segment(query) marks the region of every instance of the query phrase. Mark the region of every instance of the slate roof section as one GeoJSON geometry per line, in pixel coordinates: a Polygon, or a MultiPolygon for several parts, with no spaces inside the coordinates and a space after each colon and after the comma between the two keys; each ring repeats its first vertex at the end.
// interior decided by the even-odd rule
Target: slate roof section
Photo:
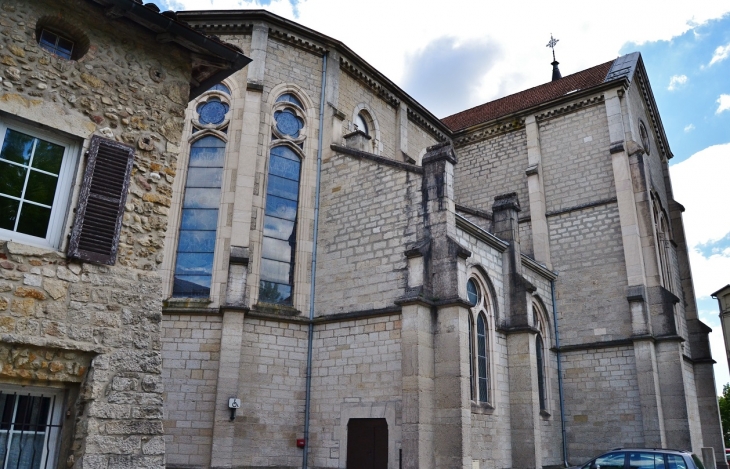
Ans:
{"type": "Polygon", "coordinates": [[[560,98],[573,91],[587,89],[601,84],[608,80],[607,76],[613,65],[619,59],[610,61],[545,84],[489,102],[444,118],[442,122],[455,132],[485,122],[489,121],[560,98]]]}

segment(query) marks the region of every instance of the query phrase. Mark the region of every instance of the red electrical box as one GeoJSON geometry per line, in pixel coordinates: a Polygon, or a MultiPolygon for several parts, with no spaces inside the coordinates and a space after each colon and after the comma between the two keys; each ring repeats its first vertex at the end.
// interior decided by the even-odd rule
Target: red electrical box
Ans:
{"type": "Polygon", "coordinates": [[[296,444],[298,448],[304,448],[305,446],[305,440],[304,438],[300,438],[296,440],[296,444]]]}

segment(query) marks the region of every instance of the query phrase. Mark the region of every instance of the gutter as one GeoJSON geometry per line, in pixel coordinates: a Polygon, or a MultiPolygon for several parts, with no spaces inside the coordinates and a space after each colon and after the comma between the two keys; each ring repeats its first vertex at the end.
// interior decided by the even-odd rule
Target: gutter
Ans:
{"type": "Polygon", "coordinates": [[[308,462],[309,440],[309,432],[311,405],[311,389],[312,367],[313,343],[314,312],[315,308],[315,290],[317,255],[317,247],[319,212],[322,154],[324,116],[326,85],[326,77],[328,53],[325,51],[322,56],[322,87],[319,114],[319,128],[317,158],[313,237],[313,247],[311,269],[310,292],[310,305],[308,331],[308,343],[306,376],[304,438],[304,444],[302,462],[302,469],[307,469],[308,462]]]}
{"type": "Polygon", "coordinates": [[[559,392],[559,397],[561,428],[562,442],[563,464],[565,468],[570,467],[568,460],[568,453],[566,427],[564,393],[561,360],[560,338],[559,333],[557,309],[556,304],[554,279],[550,280],[555,335],[556,343],[557,365],[559,392]]]}

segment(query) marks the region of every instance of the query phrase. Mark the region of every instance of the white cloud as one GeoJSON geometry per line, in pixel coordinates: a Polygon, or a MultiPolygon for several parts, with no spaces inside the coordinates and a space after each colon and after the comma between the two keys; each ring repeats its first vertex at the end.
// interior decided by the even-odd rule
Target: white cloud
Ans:
{"type": "Polygon", "coordinates": [[[718,108],[715,113],[719,114],[724,111],[729,110],[730,110],[730,95],[726,94],[721,94],[719,98],[715,101],[718,103],[718,108]]]}
{"type": "MultiPolygon", "coordinates": [[[[343,42],[394,82],[401,85],[408,73],[408,58],[418,54],[439,38],[450,37],[461,43],[490,43],[503,52],[498,58],[483,58],[492,62],[474,81],[474,88],[469,91],[469,107],[506,94],[515,92],[550,81],[552,55],[546,46],[552,31],[560,41],[555,49],[563,76],[614,59],[625,42],[642,44],[648,41],[668,40],[687,31],[697,25],[730,12],[730,2],[677,2],[669,8],[659,0],[616,0],[598,16],[594,4],[583,0],[559,0],[555,2],[526,0],[519,6],[530,14],[515,15],[514,2],[489,2],[474,0],[429,1],[413,2],[387,0],[369,0],[365,9],[360,2],[345,2],[341,0],[302,0],[296,3],[297,18],[290,2],[286,0],[274,0],[264,8],[343,42]],[[663,11],[662,21],[645,21],[659,10],[663,11]],[[615,24],[622,24],[620,34],[616,33],[615,24]]],[[[215,0],[213,8],[263,8],[260,2],[238,0],[215,0]]],[[[211,9],[211,0],[174,0],[174,4],[182,9],[211,9]]],[[[437,86],[432,93],[443,92],[437,86]]],[[[456,113],[464,108],[448,110],[456,113]]]]}
{"type": "Polygon", "coordinates": [[[709,62],[708,66],[712,66],[714,64],[722,61],[726,59],[730,56],[730,43],[726,44],[728,45],[722,46],[718,46],[715,50],[712,57],[710,62],[709,62]]]}
{"type": "Polygon", "coordinates": [[[679,87],[687,83],[688,79],[689,78],[685,75],[675,75],[670,78],[670,82],[667,89],[670,91],[674,91],[675,90],[679,87]]]}
{"type": "Polygon", "coordinates": [[[684,127],[684,132],[688,132],[686,133],[693,131],[695,128],[694,124],[691,123],[684,127]]]}

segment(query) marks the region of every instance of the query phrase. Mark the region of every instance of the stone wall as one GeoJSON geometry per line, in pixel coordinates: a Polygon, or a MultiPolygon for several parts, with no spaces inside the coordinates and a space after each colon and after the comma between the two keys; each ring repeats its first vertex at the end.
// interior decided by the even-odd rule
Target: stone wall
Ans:
{"type": "Polygon", "coordinates": [[[421,175],[381,164],[367,159],[336,153],[323,161],[316,287],[316,316],[352,311],[391,307],[395,299],[403,295],[406,284],[406,246],[416,240],[416,221],[421,209],[421,175]]]}
{"type": "Polygon", "coordinates": [[[186,466],[205,466],[210,462],[217,381],[218,377],[221,340],[221,317],[212,315],[165,314],[162,323],[162,379],[164,387],[164,419],[167,460],[167,467],[186,466]]]}
{"type": "MultiPolygon", "coordinates": [[[[407,154],[411,158],[419,164],[420,164],[420,159],[423,155],[427,147],[434,145],[438,142],[434,136],[409,119],[407,125],[407,135],[408,139],[407,154]]],[[[399,157],[396,154],[396,159],[399,157]]]]}
{"type": "MultiPolygon", "coordinates": [[[[156,271],[160,262],[184,110],[187,103],[190,66],[188,54],[175,46],[160,48],[153,35],[125,20],[112,20],[90,2],[56,2],[40,0],[31,3],[7,0],[0,4],[0,76],[0,110],[35,126],[54,129],[85,147],[93,133],[134,146],[136,153],[116,264],[108,268],[70,260],[60,251],[0,241],[0,327],[4,344],[2,382],[34,385],[61,384],[70,389],[82,382],[79,398],[69,410],[76,418],[76,425],[66,425],[65,431],[74,433],[71,454],[59,464],[80,468],[144,466],[152,468],[164,465],[164,443],[162,435],[162,393],[160,343],[161,302],[160,281],[156,271]],[[43,16],[57,17],[79,28],[90,39],[89,51],[77,61],[63,60],[38,48],[35,37],[36,22],[43,16]]],[[[75,200],[85,161],[81,157],[70,199],[75,200]]],[[[73,220],[74,201],[64,224],[63,240],[73,220]]]]}

